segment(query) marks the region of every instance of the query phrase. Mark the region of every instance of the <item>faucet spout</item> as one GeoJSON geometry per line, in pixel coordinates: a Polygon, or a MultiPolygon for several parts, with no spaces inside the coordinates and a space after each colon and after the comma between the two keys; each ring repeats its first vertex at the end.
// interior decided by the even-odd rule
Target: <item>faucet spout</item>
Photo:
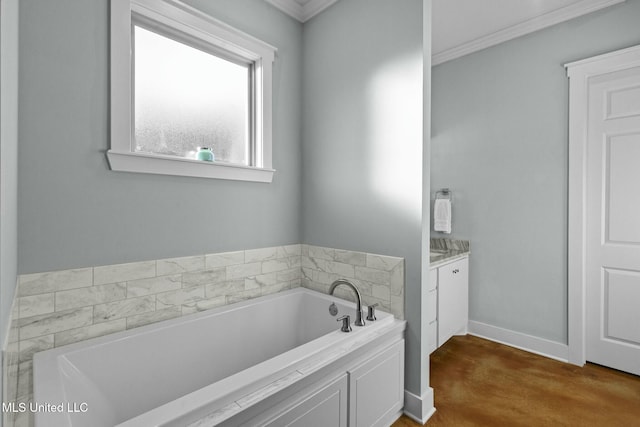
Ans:
{"type": "Polygon", "coordinates": [[[333,295],[335,289],[340,285],[344,285],[352,289],[356,296],[356,319],[354,323],[357,326],[364,326],[365,322],[363,318],[362,303],[361,295],[358,289],[353,283],[348,280],[344,279],[338,279],[332,283],[329,290],[329,294],[333,295]]]}

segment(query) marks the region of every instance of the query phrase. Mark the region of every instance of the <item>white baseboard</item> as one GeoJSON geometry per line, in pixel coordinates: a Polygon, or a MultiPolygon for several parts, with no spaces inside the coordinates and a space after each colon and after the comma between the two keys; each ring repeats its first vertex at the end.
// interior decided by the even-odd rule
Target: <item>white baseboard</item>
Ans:
{"type": "Polygon", "coordinates": [[[564,362],[568,362],[568,358],[569,350],[568,345],[529,335],[475,321],[469,321],[468,326],[468,334],[473,335],[533,353],[564,362]]]}
{"type": "Polygon", "coordinates": [[[405,389],[404,410],[404,414],[422,425],[424,425],[431,416],[435,413],[433,388],[429,387],[427,391],[421,396],[417,396],[405,389]]]}

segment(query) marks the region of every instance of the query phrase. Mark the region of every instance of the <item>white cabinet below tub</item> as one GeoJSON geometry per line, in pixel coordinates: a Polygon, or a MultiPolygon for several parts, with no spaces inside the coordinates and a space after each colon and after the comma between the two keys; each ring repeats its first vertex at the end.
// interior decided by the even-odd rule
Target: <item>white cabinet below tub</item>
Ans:
{"type": "Polygon", "coordinates": [[[337,379],[305,399],[291,408],[280,414],[265,424],[264,427],[277,427],[281,426],[302,427],[347,427],[348,417],[348,375],[344,374],[337,379]]]}
{"type": "Polygon", "coordinates": [[[454,335],[463,335],[467,333],[468,317],[468,256],[430,269],[430,284],[428,292],[428,310],[429,316],[427,320],[429,353],[433,351],[454,335]]]}
{"type": "Polygon", "coordinates": [[[232,419],[219,425],[222,427],[274,427],[285,426],[308,427],[382,427],[389,426],[400,417],[404,404],[404,339],[394,340],[380,347],[369,347],[364,354],[344,364],[336,371],[330,368],[317,376],[311,384],[299,389],[295,385],[289,390],[282,391],[288,396],[273,395],[271,404],[267,400],[256,405],[250,419],[232,419]]]}
{"type": "Polygon", "coordinates": [[[348,371],[350,392],[350,427],[367,427],[388,426],[397,418],[397,414],[404,407],[404,342],[396,344],[379,355],[348,371]]]}

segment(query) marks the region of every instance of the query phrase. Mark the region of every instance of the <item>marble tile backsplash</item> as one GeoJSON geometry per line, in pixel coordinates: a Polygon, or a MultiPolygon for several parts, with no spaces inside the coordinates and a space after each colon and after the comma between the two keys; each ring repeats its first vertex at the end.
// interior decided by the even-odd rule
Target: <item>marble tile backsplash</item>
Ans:
{"type": "MultiPolygon", "coordinates": [[[[353,282],[361,292],[364,306],[378,303],[382,310],[392,313],[399,319],[404,319],[404,258],[386,256],[306,245],[302,246],[302,286],[314,290],[327,293],[332,282],[339,278],[347,278],[353,282]]],[[[340,287],[335,290],[336,295],[342,298],[354,301],[355,297],[352,291],[344,287],[340,287]]]]}
{"type": "MultiPolygon", "coordinates": [[[[359,287],[366,305],[378,303],[382,309],[404,319],[404,259],[358,252],[296,244],[291,245],[159,260],[21,275],[18,280],[5,359],[5,401],[26,402],[32,399],[32,361],[33,353],[93,338],[301,286],[327,293],[331,282],[341,277],[350,279],[359,287]]],[[[5,414],[5,426],[31,425],[32,419],[28,413],[5,414]]],[[[354,300],[349,290],[337,289],[337,296],[354,300]]]]}

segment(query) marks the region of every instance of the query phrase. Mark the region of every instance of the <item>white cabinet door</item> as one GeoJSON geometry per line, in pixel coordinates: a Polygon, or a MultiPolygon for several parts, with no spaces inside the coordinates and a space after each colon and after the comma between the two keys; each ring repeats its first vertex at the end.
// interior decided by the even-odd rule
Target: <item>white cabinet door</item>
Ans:
{"type": "Polygon", "coordinates": [[[467,330],[468,318],[468,257],[438,268],[438,346],[442,345],[452,336],[458,334],[465,334],[467,330]]]}
{"type": "Polygon", "coordinates": [[[349,393],[350,403],[350,427],[365,427],[388,426],[396,419],[404,405],[404,339],[371,360],[348,372],[350,379],[350,389],[349,393]]]}
{"type": "Polygon", "coordinates": [[[276,427],[288,426],[295,427],[347,427],[348,413],[348,377],[346,373],[344,375],[289,409],[268,422],[265,426],[276,427]]]}

